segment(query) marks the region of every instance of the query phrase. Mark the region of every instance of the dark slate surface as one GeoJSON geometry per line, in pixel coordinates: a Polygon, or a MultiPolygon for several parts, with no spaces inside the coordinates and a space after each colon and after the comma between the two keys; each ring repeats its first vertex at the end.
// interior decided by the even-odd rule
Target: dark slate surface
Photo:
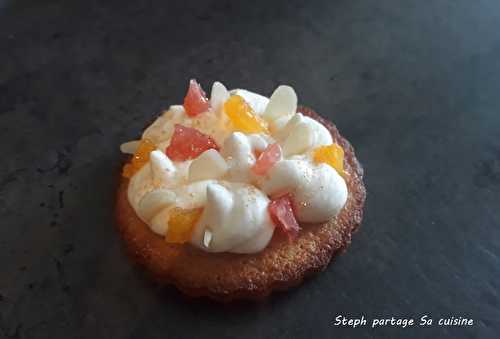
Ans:
{"type": "Polygon", "coordinates": [[[405,337],[494,338],[499,331],[500,239],[500,1],[324,1],[308,4],[304,1],[260,2],[208,1],[204,2],[114,1],[102,5],[94,1],[0,1],[0,266],[0,338],[228,338],[236,336],[243,338],[372,338],[405,337]],[[128,263],[112,225],[113,189],[121,158],[117,145],[136,136],[153,114],[182,99],[189,77],[197,77],[206,88],[215,80],[269,94],[279,83],[294,85],[302,101],[333,120],[352,142],[365,168],[368,197],[365,220],[350,249],[324,272],[295,290],[275,296],[263,303],[222,306],[205,301],[190,301],[174,290],[157,288],[128,263]],[[338,314],[378,317],[462,316],[474,319],[473,327],[356,328],[337,328],[331,322],[338,314]]]}

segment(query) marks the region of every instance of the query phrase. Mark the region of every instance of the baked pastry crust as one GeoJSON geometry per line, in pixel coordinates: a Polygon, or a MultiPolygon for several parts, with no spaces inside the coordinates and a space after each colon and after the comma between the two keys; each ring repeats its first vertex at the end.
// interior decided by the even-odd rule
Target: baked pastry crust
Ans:
{"type": "Polygon", "coordinates": [[[183,245],[166,243],[164,239],[152,232],[148,226],[137,217],[127,198],[128,179],[122,177],[118,187],[115,213],[119,232],[125,243],[127,251],[138,264],[149,272],[155,280],[162,284],[172,284],[189,296],[206,296],[219,301],[229,301],[239,299],[261,299],[276,290],[284,290],[301,283],[305,277],[326,268],[332,257],[348,246],[351,241],[351,236],[361,223],[366,192],[363,180],[363,170],[355,155],[354,150],[350,143],[340,135],[334,124],[324,119],[312,110],[304,107],[299,107],[298,111],[322,123],[330,132],[334,141],[341,145],[345,152],[344,168],[349,175],[346,179],[349,194],[346,204],[339,214],[328,222],[320,224],[301,224],[301,230],[297,238],[291,241],[277,229],[271,241],[263,251],[255,254],[207,253],[188,244],[183,245]]]}

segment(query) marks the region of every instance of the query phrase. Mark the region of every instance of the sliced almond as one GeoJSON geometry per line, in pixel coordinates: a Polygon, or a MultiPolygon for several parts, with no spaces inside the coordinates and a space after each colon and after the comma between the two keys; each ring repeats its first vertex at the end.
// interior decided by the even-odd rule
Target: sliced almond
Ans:
{"type": "Polygon", "coordinates": [[[309,148],[313,146],[315,136],[314,132],[308,124],[304,122],[300,122],[292,129],[282,145],[283,155],[288,156],[301,153],[305,151],[309,148]]]}
{"type": "Polygon", "coordinates": [[[293,88],[289,86],[281,85],[275,90],[271,96],[268,104],[263,115],[264,118],[269,121],[273,121],[281,117],[294,114],[296,113],[297,105],[297,96],[293,88]]]}
{"type": "Polygon", "coordinates": [[[229,98],[230,94],[226,88],[222,83],[218,82],[214,82],[212,87],[210,101],[211,107],[215,112],[219,112],[221,109],[223,105],[229,98]]]}
{"type": "Polygon", "coordinates": [[[136,140],[132,141],[126,142],[120,145],[120,151],[125,154],[134,154],[136,151],[140,143],[140,141],[139,140],[136,140]]]}
{"type": "Polygon", "coordinates": [[[206,229],[204,233],[203,241],[203,245],[207,248],[209,248],[212,238],[213,235],[211,231],[207,229],[206,229]]]}

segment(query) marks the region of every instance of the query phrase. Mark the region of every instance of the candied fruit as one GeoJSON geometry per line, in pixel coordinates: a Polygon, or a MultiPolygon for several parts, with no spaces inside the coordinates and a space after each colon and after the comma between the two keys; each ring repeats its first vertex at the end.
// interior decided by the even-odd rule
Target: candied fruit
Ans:
{"type": "Polygon", "coordinates": [[[199,83],[195,79],[191,79],[189,85],[188,91],[184,99],[184,108],[188,116],[193,117],[198,115],[209,110],[209,101],[199,83]]]}
{"type": "Polygon", "coordinates": [[[190,239],[196,223],[201,216],[203,209],[199,208],[195,209],[184,209],[177,207],[171,211],[170,216],[168,223],[168,230],[165,237],[165,240],[170,243],[177,243],[181,244],[189,241],[190,239]]]}
{"type": "Polygon", "coordinates": [[[274,166],[274,164],[280,160],[282,155],[282,151],[280,145],[277,143],[275,143],[270,145],[259,155],[257,160],[255,164],[252,168],[252,172],[257,175],[261,176],[266,174],[268,170],[274,166]]]}
{"type": "Polygon", "coordinates": [[[268,207],[269,213],[274,224],[287,234],[291,238],[296,237],[300,229],[299,225],[295,217],[292,205],[292,199],[290,194],[286,194],[279,197],[271,201],[268,207]]]}
{"type": "Polygon", "coordinates": [[[224,104],[224,110],[226,114],[229,118],[234,128],[239,131],[246,133],[256,133],[263,132],[268,133],[267,122],[258,116],[254,114],[254,113],[251,107],[241,96],[237,95],[232,95],[224,104]]]}
{"type": "Polygon", "coordinates": [[[317,147],[314,151],[313,154],[314,161],[317,163],[325,163],[329,165],[335,169],[341,176],[345,177],[346,173],[343,166],[344,152],[341,146],[337,144],[332,144],[330,145],[317,147]]]}
{"type": "Polygon", "coordinates": [[[138,147],[136,151],[133,155],[131,161],[123,167],[122,175],[127,178],[132,177],[136,173],[148,162],[150,157],[150,153],[156,149],[156,147],[152,141],[148,139],[142,139],[140,142],[138,147]]]}
{"type": "Polygon", "coordinates": [[[190,159],[194,159],[207,150],[212,149],[219,150],[219,147],[213,138],[201,132],[194,128],[187,127],[179,124],[174,125],[174,131],[170,143],[165,152],[170,159],[174,161],[184,161],[190,159]]]}

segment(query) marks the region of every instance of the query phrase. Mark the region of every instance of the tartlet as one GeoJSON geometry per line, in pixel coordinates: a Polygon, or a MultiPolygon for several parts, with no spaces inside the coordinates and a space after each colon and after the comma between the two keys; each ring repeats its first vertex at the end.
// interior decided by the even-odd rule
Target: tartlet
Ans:
{"type": "Polygon", "coordinates": [[[172,284],[189,296],[204,296],[220,301],[229,301],[239,299],[260,299],[277,290],[284,290],[301,283],[307,276],[326,268],[332,257],[347,247],[350,243],[352,234],[361,224],[366,193],[363,181],[363,169],[356,157],[353,148],[347,140],[342,137],[333,123],[324,119],[307,107],[298,107],[297,111],[321,123],[330,133],[334,143],[340,145],[344,152],[344,178],[348,193],[345,205],[336,216],[327,221],[319,223],[300,223],[300,230],[296,236],[291,238],[284,232],[275,231],[270,241],[265,248],[256,253],[244,254],[223,252],[219,253],[211,253],[186,243],[179,244],[166,242],[164,237],[158,235],[137,215],[128,198],[129,179],[121,176],[116,199],[116,219],[119,232],[124,241],[127,251],[136,262],[149,273],[152,278],[162,284],[172,284]]]}

